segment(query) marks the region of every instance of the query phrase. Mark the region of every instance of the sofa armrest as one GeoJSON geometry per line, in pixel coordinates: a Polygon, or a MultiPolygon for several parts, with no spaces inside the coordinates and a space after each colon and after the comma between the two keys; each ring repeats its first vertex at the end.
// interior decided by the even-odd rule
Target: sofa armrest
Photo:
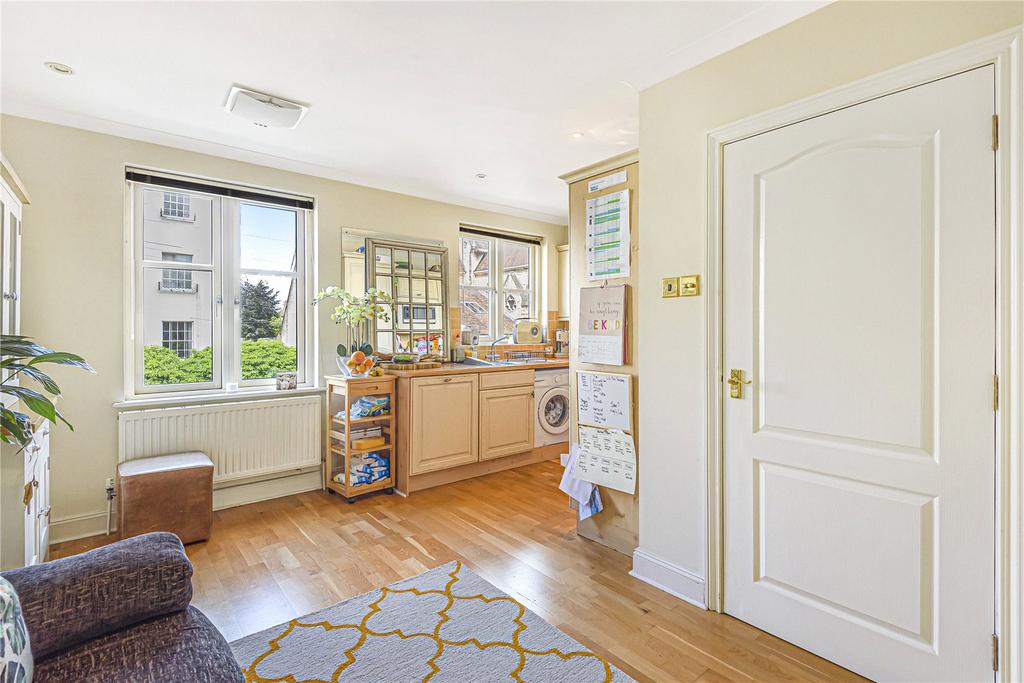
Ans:
{"type": "Polygon", "coordinates": [[[187,608],[192,598],[191,578],[193,569],[180,540],[173,533],[158,532],[126,539],[76,556],[5,572],[3,576],[13,585],[19,597],[29,634],[33,655],[38,659],[85,641],[126,627],[141,621],[187,608]]]}

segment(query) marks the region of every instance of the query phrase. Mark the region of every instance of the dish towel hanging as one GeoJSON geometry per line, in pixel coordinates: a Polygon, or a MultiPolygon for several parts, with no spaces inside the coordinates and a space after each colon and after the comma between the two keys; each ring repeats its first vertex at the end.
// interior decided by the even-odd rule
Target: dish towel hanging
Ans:
{"type": "Polygon", "coordinates": [[[598,487],[592,483],[574,478],[574,473],[579,453],[579,444],[571,444],[569,457],[559,487],[567,495],[578,503],[579,520],[584,520],[601,511],[603,507],[598,487]]]}

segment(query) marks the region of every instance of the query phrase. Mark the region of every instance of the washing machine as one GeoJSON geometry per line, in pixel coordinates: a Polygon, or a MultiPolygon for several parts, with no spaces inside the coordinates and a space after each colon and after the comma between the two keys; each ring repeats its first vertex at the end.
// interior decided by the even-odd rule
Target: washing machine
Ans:
{"type": "Polygon", "coordinates": [[[569,370],[565,368],[535,371],[535,447],[568,442],[570,413],[569,390],[569,370]]]}

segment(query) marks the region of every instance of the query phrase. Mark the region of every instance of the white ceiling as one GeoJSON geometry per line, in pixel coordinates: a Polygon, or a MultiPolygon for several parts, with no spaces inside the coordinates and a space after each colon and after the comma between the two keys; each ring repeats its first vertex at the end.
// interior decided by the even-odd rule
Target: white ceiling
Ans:
{"type": "Polygon", "coordinates": [[[812,11],[823,2],[358,2],[2,2],[1,111],[421,196],[564,222],[567,191],[557,175],[638,146],[638,90],[812,11]],[[262,129],[229,114],[222,108],[230,87],[235,83],[311,105],[310,113],[295,130],[262,129]],[[69,78],[44,69],[43,61],[64,62],[76,70],[69,78]],[[573,130],[585,132],[583,139],[571,139],[573,130]]]}

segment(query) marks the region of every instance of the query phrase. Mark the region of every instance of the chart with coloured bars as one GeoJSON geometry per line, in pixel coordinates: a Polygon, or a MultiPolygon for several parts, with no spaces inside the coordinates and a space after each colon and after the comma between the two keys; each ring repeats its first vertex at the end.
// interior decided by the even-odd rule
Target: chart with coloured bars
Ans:
{"type": "Polygon", "coordinates": [[[625,277],[629,276],[630,233],[629,220],[630,213],[629,206],[630,191],[628,189],[587,200],[586,206],[587,226],[587,274],[590,281],[625,277]]]}

